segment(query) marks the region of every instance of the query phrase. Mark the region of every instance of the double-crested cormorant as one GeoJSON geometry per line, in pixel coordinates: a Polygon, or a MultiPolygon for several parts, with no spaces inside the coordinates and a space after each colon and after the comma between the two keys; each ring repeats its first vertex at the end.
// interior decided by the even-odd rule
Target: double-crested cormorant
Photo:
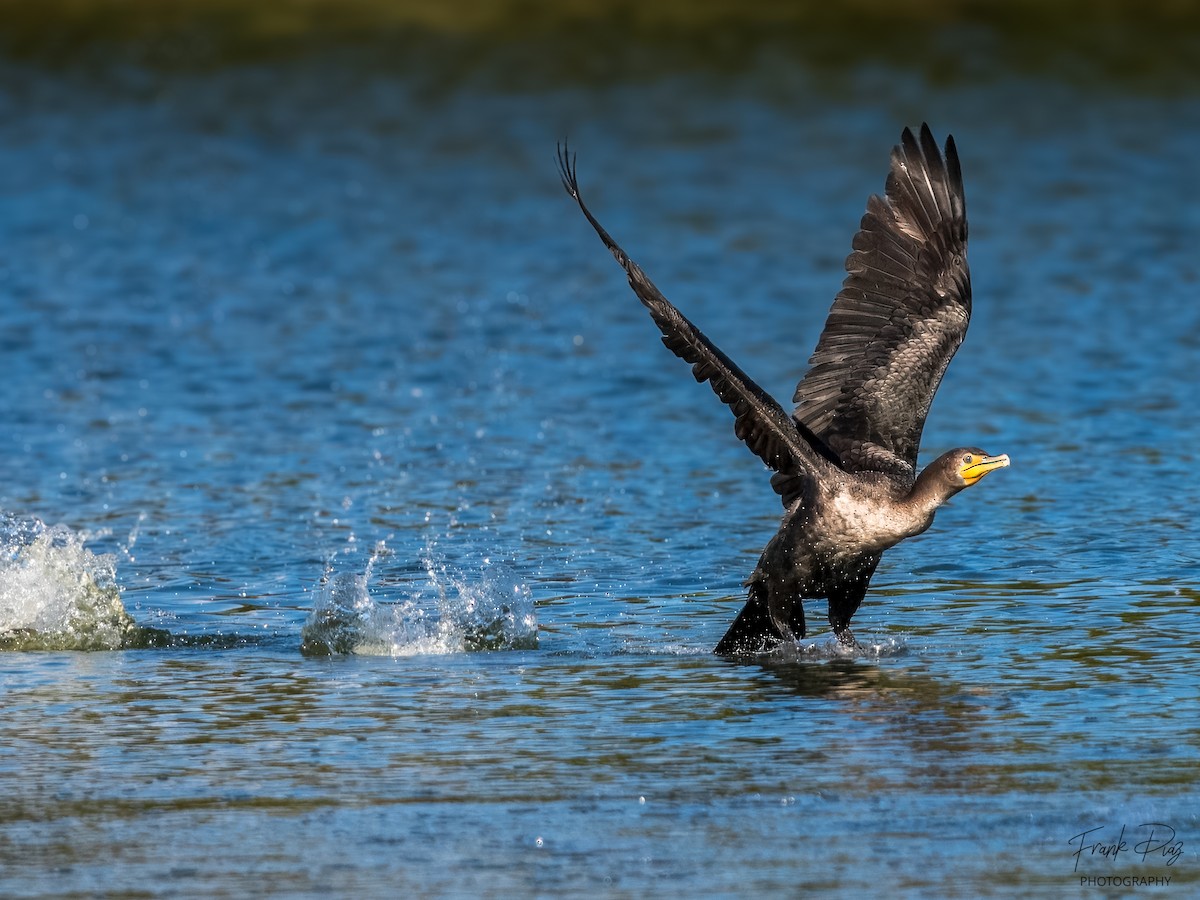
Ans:
{"type": "Polygon", "coordinates": [[[944,158],[926,124],[917,139],[907,127],[893,152],[884,197],[871,196],[846,262],[847,275],[793,398],[797,405],[790,416],[672,305],[599,224],[581,199],[573,155],[560,146],[559,165],[564,186],[628,276],[629,283],[662,332],[665,346],[691,365],[697,381],[707,381],[735,415],[735,434],[775,472],[770,481],[787,511],[747,582],[748,601],[714,651],[732,655],[760,653],[806,635],[802,599],[827,597],[829,622],[842,644],[856,645],[849,626],[884,550],[929,528],[937,509],[952,496],[1010,460],[970,446],[949,450],[916,475],[918,448],[927,413],[946,368],[965,335],[971,310],[964,189],[954,138],[947,138],[944,158]]]}

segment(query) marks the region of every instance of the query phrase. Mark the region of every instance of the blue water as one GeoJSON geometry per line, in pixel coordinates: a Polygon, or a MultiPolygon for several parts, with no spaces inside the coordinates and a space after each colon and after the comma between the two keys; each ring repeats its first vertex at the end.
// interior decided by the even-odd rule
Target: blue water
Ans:
{"type": "Polygon", "coordinates": [[[1086,876],[1172,877],[1169,897],[1200,884],[1200,727],[1195,389],[1200,345],[1197,97],[1018,76],[952,82],[879,66],[822,74],[774,57],[740,74],[685,72],[632,82],[492,88],[486,72],[436,91],[402,71],[316,58],[159,73],[124,69],[103,79],[6,62],[0,103],[0,509],[7,515],[0,602],[15,647],[52,646],[53,621],[118,599],[143,633],[122,651],[11,651],[0,657],[0,883],[6,895],[754,896],[885,891],[889,896],[1062,896],[1086,876]],[[866,652],[844,658],[819,626],[800,649],[742,666],[709,654],[742,603],[741,585],[781,513],[762,466],[733,438],[729,414],[659,343],[656,330],[557,181],[554,143],[569,134],[590,206],[660,287],[761,384],[787,403],[839,284],[850,239],[902,127],[925,121],[957,138],[967,185],[976,315],[926,426],[923,462],[960,443],[1012,455],[1013,465],[955,499],[927,534],[888,552],[854,626],[866,652]],[[1085,830],[1111,841],[1154,821],[1174,828],[1182,854],[1073,855],[1085,830]],[[359,653],[301,654],[323,612],[337,617],[359,653]]]}

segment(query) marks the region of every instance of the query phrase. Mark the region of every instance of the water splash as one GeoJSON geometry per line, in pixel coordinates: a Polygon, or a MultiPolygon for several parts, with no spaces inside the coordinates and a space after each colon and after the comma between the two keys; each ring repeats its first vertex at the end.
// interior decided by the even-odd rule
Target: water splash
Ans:
{"type": "Polygon", "coordinates": [[[453,653],[466,651],[536,649],[538,629],[531,593],[508,566],[483,558],[477,572],[466,573],[435,557],[429,548],[421,558],[428,578],[428,585],[415,587],[409,596],[397,603],[376,601],[368,589],[375,563],[386,551],[381,544],[372,555],[363,574],[327,570],[323,586],[302,630],[301,652],[310,655],[348,654],[397,656],[453,653]]]}
{"type": "Polygon", "coordinates": [[[0,512],[0,650],[116,650],[160,644],[168,637],[165,631],[140,627],[125,609],[115,582],[115,563],[111,554],[95,555],[83,546],[83,539],[64,525],[48,526],[36,519],[24,519],[0,512]]]}
{"type": "Polygon", "coordinates": [[[857,645],[851,646],[843,645],[831,631],[815,638],[793,643],[786,643],[771,654],[781,659],[808,660],[866,659],[880,659],[903,655],[907,650],[907,642],[904,638],[892,637],[872,638],[856,635],[857,645]]]}

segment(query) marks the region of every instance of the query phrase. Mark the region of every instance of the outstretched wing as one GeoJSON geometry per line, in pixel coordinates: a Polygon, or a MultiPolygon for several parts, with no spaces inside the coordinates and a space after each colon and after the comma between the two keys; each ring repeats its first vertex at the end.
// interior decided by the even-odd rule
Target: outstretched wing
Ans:
{"type": "Polygon", "coordinates": [[[927,125],[922,125],[919,140],[906,127],[899,145],[893,149],[884,197],[871,196],[845,265],[848,274],[830,312],[806,374],[796,388],[794,417],[833,449],[848,472],[879,471],[907,480],[913,479],[922,431],[932,400],[948,364],[965,336],[971,311],[970,275],[966,260],[967,224],[962,176],[953,137],[947,137],[944,159],[927,125]]]}
{"type": "Polygon", "coordinates": [[[804,437],[805,427],[793,420],[779,404],[756,384],[685,317],[655,286],[636,263],[617,245],[584,204],[578,187],[573,156],[561,145],[558,150],[558,162],[563,185],[626,273],[631,286],[663,334],[663,343],[676,355],[691,364],[696,381],[708,381],[716,394],[735,415],[735,434],[767,465],[778,472],[796,474],[811,471],[811,462],[819,450],[807,444],[804,437]]]}

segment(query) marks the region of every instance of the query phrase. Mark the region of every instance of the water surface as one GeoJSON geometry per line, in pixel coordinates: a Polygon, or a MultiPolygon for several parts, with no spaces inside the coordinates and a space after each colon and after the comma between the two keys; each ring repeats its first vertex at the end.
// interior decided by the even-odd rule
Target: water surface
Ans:
{"type": "Polygon", "coordinates": [[[1196,94],[1011,71],[953,80],[889,62],[831,70],[766,52],[733,71],[688,68],[638,79],[515,86],[485,60],[448,81],[338,51],[182,70],[5,63],[0,105],[0,355],[0,508],[10,516],[0,608],[12,617],[78,596],[118,598],[141,630],[125,651],[7,653],[0,657],[0,870],[10,896],[234,894],[737,896],[879,891],[896,896],[1062,895],[1084,876],[1172,877],[1162,894],[1180,896],[1199,880],[1196,509],[1194,388],[1200,336],[1197,302],[1196,94]],[[786,401],[817,337],[868,193],[880,190],[900,127],[925,120],[957,138],[967,183],[976,315],[929,418],[922,461],[963,442],[1010,454],[1014,465],[954,500],[927,534],[888,553],[854,625],[869,651],[848,659],[831,648],[818,604],[803,648],[748,666],[711,656],[780,512],[761,465],[734,440],[728,414],[671,354],[556,179],[553,145],[569,133],[591,208],[671,298],[762,385],[786,401]],[[1099,826],[1105,838],[1155,821],[1175,828],[1182,855],[1073,856],[1072,837],[1099,826]],[[302,655],[312,610],[347,609],[371,639],[356,654],[302,655]],[[36,520],[64,526],[30,563],[36,520]]]}

